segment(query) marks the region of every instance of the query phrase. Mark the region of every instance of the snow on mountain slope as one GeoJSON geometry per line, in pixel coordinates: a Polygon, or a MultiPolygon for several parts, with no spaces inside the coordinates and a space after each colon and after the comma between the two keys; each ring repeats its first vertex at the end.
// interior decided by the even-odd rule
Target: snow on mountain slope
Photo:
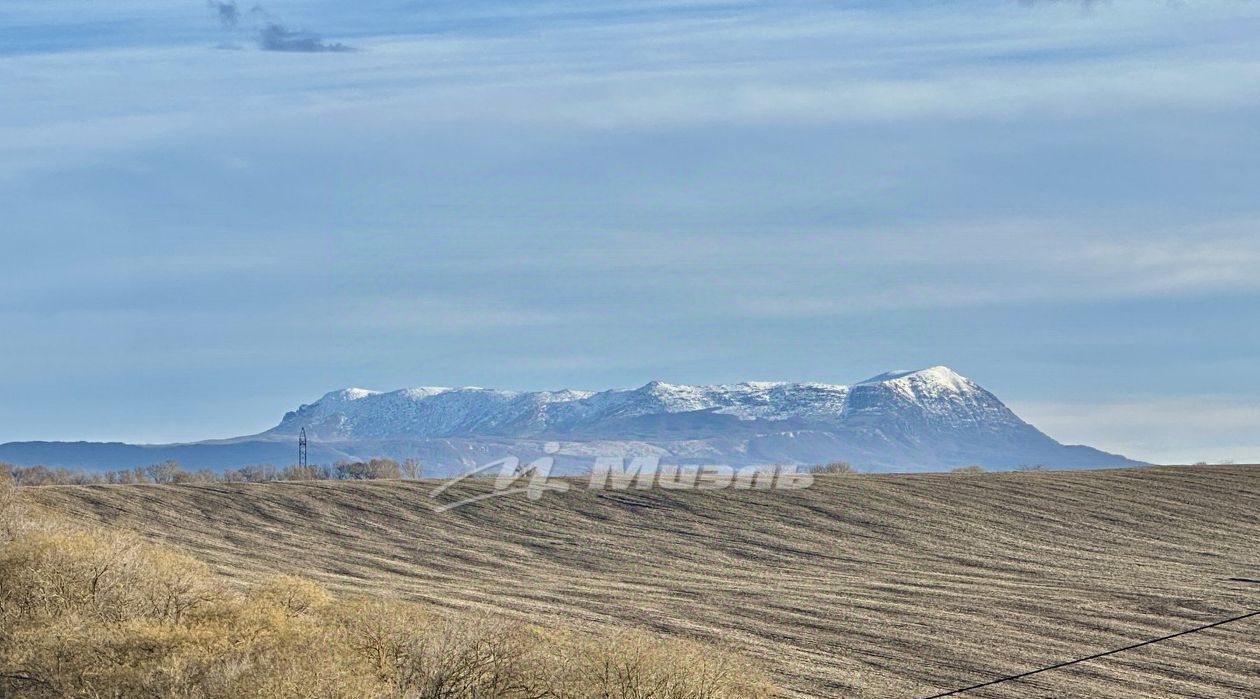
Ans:
{"type": "Polygon", "coordinates": [[[917,370],[888,372],[851,386],[815,383],[760,382],[699,386],[652,382],[638,388],[601,391],[516,392],[477,388],[446,389],[430,388],[377,393],[356,389],[335,392],[288,415],[262,438],[290,437],[304,426],[311,438],[328,444],[386,440],[416,444],[440,440],[444,449],[469,449],[495,439],[524,455],[536,451],[543,440],[563,441],[570,456],[588,453],[592,444],[619,454],[666,455],[677,460],[735,463],[809,463],[845,458],[864,468],[932,470],[973,463],[999,468],[1031,463],[1062,466],[1119,465],[1133,462],[1086,447],[1065,447],[1020,419],[991,393],[945,366],[917,370]]]}
{"type": "Polygon", "coordinates": [[[826,384],[761,382],[706,386],[677,385],[656,381],[635,389],[617,389],[600,392],[565,390],[553,392],[519,392],[477,388],[437,388],[407,389],[385,393],[352,388],[334,392],[285,416],[283,422],[267,434],[294,434],[303,427],[312,438],[326,440],[373,438],[399,439],[462,436],[523,436],[590,427],[603,421],[656,415],[711,411],[745,420],[786,420],[795,418],[820,421],[836,419],[843,413],[850,387],[826,384]]]}
{"type": "Polygon", "coordinates": [[[861,418],[895,413],[904,417],[917,416],[921,419],[952,427],[985,425],[1013,427],[1027,426],[996,397],[972,381],[943,366],[910,372],[891,372],[862,382],[853,387],[845,405],[845,418],[851,421],[861,418]]]}
{"type": "MultiPolygon", "coordinates": [[[[758,382],[704,386],[677,385],[654,381],[639,388],[602,391],[517,392],[478,388],[421,388],[382,393],[353,388],[334,392],[291,413],[267,435],[292,435],[304,427],[312,439],[328,441],[363,439],[416,439],[462,437],[535,437],[580,432],[617,440],[617,431],[631,424],[643,427],[646,418],[705,412],[770,425],[789,422],[836,427],[874,426],[910,436],[962,429],[1030,429],[991,393],[946,367],[939,366],[917,371],[891,372],[851,386],[810,383],[758,382]]],[[[730,420],[712,419],[708,424],[744,431],[730,420]]]]}
{"type": "Polygon", "coordinates": [[[655,381],[638,388],[595,392],[572,390],[528,392],[473,388],[424,387],[385,392],[354,388],[335,391],[286,415],[277,427],[253,436],[193,444],[153,446],[33,443],[0,444],[0,459],[57,465],[118,468],[174,457],[186,463],[222,468],[262,462],[286,463],[302,428],[310,436],[312,459],[330,461],[381,456],[422,459],[430,475],[446,475],[511,454],[527,460],[541,455],[546,441],[562,442],[557,467],[580,470],[595,456],[658,456],[668,463],[807,464],[844,459],[865,470],[935,471],[972,463],[999,469],[1038,464],[1064,468],[1131,465],[1137,462],[1086,447],[1062,445],[1019,418],[989,391],[944,366],[891,372],[849,386],[817,383],[756,382],[703,386],[678,385],[655,381]]]}

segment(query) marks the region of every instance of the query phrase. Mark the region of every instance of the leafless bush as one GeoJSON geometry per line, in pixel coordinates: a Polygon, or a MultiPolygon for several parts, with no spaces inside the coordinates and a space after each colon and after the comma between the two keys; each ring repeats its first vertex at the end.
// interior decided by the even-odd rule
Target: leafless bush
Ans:
{"type": "Polygon", "coordinates": [[[24,467],[5,464],[4,471],[10,481],[20,486],[81,485],[150,482],[145,469],[138,468],[133,470],[100,472],[89,472],[81,469],[73,470],[61,467],[54,468],[42,465],[24,467]]]}
{"type": "Polygon", "coordinates": [[[377,479],[396,480],[402,478],[402,470],[399,464],[391,459],[379,458],[364,462],[339,462],[335,468],[337,478],[341,480],[368,480],[377,479]]]}
{"type": "Polygon", "coordinates": [[[153,482],[159,484],[170,484],[175,482],[178,475],[181,471],[181,466],[176,460],[168,460],[158,464],[151,465],[145,468],[146,473],[153,482]]]}
{"type": "Polygon", "coordinates": [[[266,606],[280,610],[289,615],[300,615],[323,609],[331,603],[332,597],[324,588],[307,579],[288,575],[273,576],[250,591],[250,598],[266,606]]]}
{"type": "Polygon", "coordinates": [[[638,699],[645,696],[654,699],[756,699],[772,696],[772,686],[757,672],[750,672],[746,662],[733,655],[706,645],[680,639],[662,639],[639,631],[625,630],[606,635],[575,638],[559,646],[561,654],[553,663],[560,671],[560,680],[551,682],[552,695],[560,699],[583,699],[587,697],[603,697],[609,699],[638,699]]]}
{"type": "Polygon", "coordinates": [[[10,467],[10,477],[18,486],[68,485],[76,484],[76,480],[83,480],[82,474],[63,468],[52,468],[41,465],[29,467],[10,467]]]}
{"type": "Polygon", "coordinates": [[[220,479],[215,472],[209,469],[202,469],[192,472],[180,470],[175,473],[171,482],[177,484],[199,484],[216,482],[220,479]]]}
{"type": "Polygon", "coordinates": [[[206,602],[211,596],[206,584],[208,569],[200,562],[172,550],[146,545],[132,535],[106,530],[73,530],[34,533],[17,539],[0,550],[0,617],[9,623],[36,622],[68,616],[116,622],[138,618],[177,622],[198,605],[206,602]]]}
{"type": "Polygon", "coordinates": [[[330,480],[333,476],[332,469],[326,466],[318,465],[311,465],[303,466],[293,465],[282,470],[279,475],[279,480],[290,481],[299,481],[330,480]]]}
{"type": "Polygon", "coordinates": [[[6,479],[20,486],[75,485],[124,485],[151,483],[166,485],[222,482],[237,483],[262,483],[280,481],[353,480],[396,480],[404,478],[415,479],[422,475],[420,461],[411,458],[401,464],[391,459],[377,458],[364,462],[342,462],[333,467],[325,465],[289,466],[281,469],[269,464],[248,465],[237,469],[228,469],[219,474],[210,469],[191,471],[184,470],[177,461],[169,460],[145,467],[98,472],[49,467],[41,465],[22,467],[0,463],[0,471],[6,479]]]}
{"type": "Polygon", "coordinates": [[[837,461],[824,464],[820,464],[809,467],[808,472],[814,474],[851,474],[856,472],[854,468],[847,462],[841,461],[837,461]]]}
{"type": "Polygon", "coordinates": [[[238,469],[225,471],[223,480],[227,482],[237,482],[258,483],[271,482],[278,479],[280,472],[277,468],[269,464],[256,464],[242,467],[238,469]]]}
{"type": "Polygon", "coordinates": [[[16,485],[13,481],[9,470],[5,468],[0,468],[0,545],[4,544],[20,534],[26,519],[26,506],[16,485]]]}
{"type": "Polygon", "coordinates": [[[175,697],[211,699],[327,697],[331,698],[384,697],[387,693],[368,673],[347,663],[321,625],[307,619],[290,618],[273,610],[228,599],[201,613],[187,623],[166,623],[143,617],[114,623],[66,616],[44,625],[20,627],[4,650],[0,695],[25,698],[85,697],[175,697]]]}
{"type": "Polygon", "coordinates": [[[355,662],[374,669],[377,678],[397,696],[439,699],[443,697],[499,697],[503,699],[528,699],[555,695],[548,687],[554,673],[549,663],[552,658],[538,630],[523,624],[487,619],[471,619],[436,615],[414,605],[386,600],[360,600],[336,608],[334,617],[342,644],[353,656],[355,662]]]}
{"type": "Polygon", "coordinates": [[[420,459],[408,458],[403,463],[402,468],[403,476],[408,479],[413,480],[423,477],[423,469],[420,459]]]}
{"type": "Polygon", "coordinates": [[[150,482],[148,476],[144,468],[138,467],[132,469],[128,469],[109,471],[102,474],[105,483],[119,485],[127,485],[150,482]]]}

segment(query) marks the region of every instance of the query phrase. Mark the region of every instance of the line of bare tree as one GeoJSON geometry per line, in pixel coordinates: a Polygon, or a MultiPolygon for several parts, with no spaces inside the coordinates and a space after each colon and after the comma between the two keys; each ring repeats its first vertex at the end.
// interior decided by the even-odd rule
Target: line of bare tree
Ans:
{"type": "Polygon", "coordinates": [[[423,476],[421,464],[416,458],[400,462],[385,458],[376,458],[365,461],[342,461],[332,465],[317,465],[276,467],[268,464],[251,465],[219,472],[210,469],[186,470],[175,459],[142,467],[97,472],[39,465],[26,467],[0,462],[0,479],[7,479],[20,486],[67,485],[98,485],[227,483],[255,483],[285,481],[332,481],[417,479],[423,476]]]}

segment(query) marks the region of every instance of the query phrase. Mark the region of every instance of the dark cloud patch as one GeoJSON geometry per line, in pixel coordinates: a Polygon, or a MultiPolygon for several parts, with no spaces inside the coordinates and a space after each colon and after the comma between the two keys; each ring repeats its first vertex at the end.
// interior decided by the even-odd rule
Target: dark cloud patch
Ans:
{"type": "Polygon", "coordinates": [[[208,4],[215,13],[219,21],[224,27],[233,28],[238,26],[240,19],[240,12],[235,0],[225,2],[218,0],[208,0],[208,4]]]}
{"type": "Polygon", "coordinates": [[[343,52],[352,51],[352,47],[336,42],[331,43],[325,41],[317,34],[304,30],[292,30],[281,24],[273,21],[267,23],[259,30],[258,37],[259,48],[269,51],[318,53],[319,52],[343,52]]]}
{"type": "MultiPolygon", "coordinates": [[[[260,5],[255,4],[248,12],[250,31],[256,31],[256,44],[261,50],[270,51],[308,53],[333,52],[346,52],[356,50],[342,43],[326,41],[317,33],[302,29],[291,29],[260,5]]],[[[244,16],[240,10],[236,0],[207,0],[208,5],[224,28],[236,32],[241,27],[244,16]]],[[[220,47],[240,48],[233,44],[227,44],[220,47]]]]}

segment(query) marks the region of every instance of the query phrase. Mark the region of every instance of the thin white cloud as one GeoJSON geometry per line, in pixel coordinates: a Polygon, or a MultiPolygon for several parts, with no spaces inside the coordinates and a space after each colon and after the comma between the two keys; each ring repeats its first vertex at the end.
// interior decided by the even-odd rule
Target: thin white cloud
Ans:
{"type": "Polygon", "coordinates": [[[337,116],[368,129],[383,122],[418,124],[514,123],[589,128],[660,128],[707,124],[857,124],[893,121],[1067,119],[1097,114],[1123,118],[1158,110],[1214,110],[1258,106],[1260,70],[1252,54],[1234,43],[1186,47],[1175,39],[1196,24],[1211,34],[1243,11],[1225,12],[1214,5],[1209,9],[1150,12],[1131,7],[1101,23],[1070,16],[1051,21],[1022,12],[996,12],[982,29],[973,21],[977,6],[955,13],[942,10],[898,13],[896,31],[889,30],[889,16],[871,12],[839,11],[771,17],[752,12],[721,19],[659,19],[645,23],[561,25],[533,36],[420,36],[363,40],[372,50],[327,61],[297,62],[250,53],[221,52],[208,61],[204,45],[139,48],[10,56],[0,88],[8,97],[0,125],[0,152],[33,157],[32,148],[88,151],[157,142],[178,131],[190,137],[266,124],[269,120],[337,116]]]}
{"type": "Polygon", "coordinates": [[[489,299],[473,299],[455,296],[408,297],[399,295],[343,300],[321,310],[322,324],[326,327],[334,326],[348,332],[371,331],[377,333],[391,331],[399,333],[468,331],[501,329],[550,327],[562,324],[572,326],[581,323],[580,313],[524,307],[505,303],[495,303],[489,299]]]}
{"type": "Polygon", "coordinates": [[[1260,220],[1244,218],[1206,225],[1198,224],[1132,234],[1097,228],[1085,221],[985,223],[893,232],[868,231],[860,235],[781,237],[751,242],[749,251],[727,242],[715,255],[746,255],[782,261],[784,275],[763,279],[742,278],[731,287],[742,311],[763,316],[792,317],[822,316],[869,310],[1023,304],[1030,302],[1142,298],[1260,290],[1260,234],[1260,220]],[[810,270],[820,275],[829,269],[836,284],[825,288],[809,285],[810,270]]]}

